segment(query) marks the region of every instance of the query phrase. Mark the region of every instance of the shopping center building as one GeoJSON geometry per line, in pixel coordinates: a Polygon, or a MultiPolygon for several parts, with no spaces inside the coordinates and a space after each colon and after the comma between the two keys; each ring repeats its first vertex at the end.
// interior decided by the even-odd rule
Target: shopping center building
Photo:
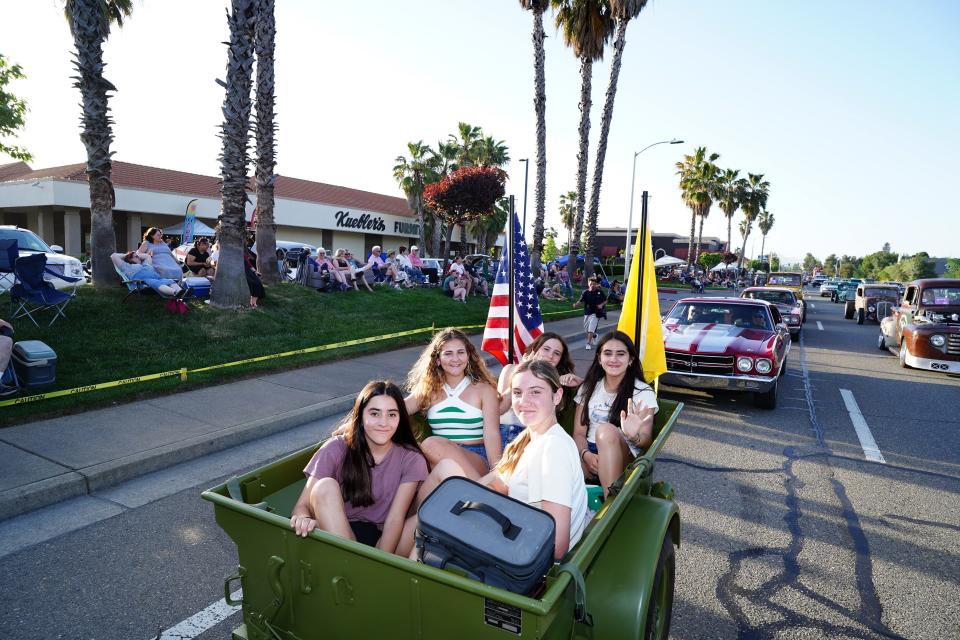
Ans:
{"type": "MultiPolygon", "coordinates": [[[[275,186],[275,221],[277,225],[277,239],[302,242],[331,249],[342,247],[365,256],[373,245],[380,245],[386,250],[416,244],[419,231],[415,216],[404,198],[277,175],[275,186]]],[[[0,224],[20,226],[34,231],[48,243],[62,246],[66,254],[78,257],[87,253],[90,236],[89,190],[84,163],[34,170],[23,162],[0,165],[0,224]]],[[[135,248],[148,227],[164,228],[183,223],[188,202],[197,199],[196,218],[215,228],[220,207],[220,180],[215,177],[115,161],[111,172],[115,190],[114,225],[119,250],[135,248]]],[[[246,219],[251,218],[256,201],[252,180],[246,219]]],[[[472,252],[475,242],[468,232],[466,252],[472,252]]],[[[458,228],[452,236],[457,240],[462,235],[458,228]]]]}

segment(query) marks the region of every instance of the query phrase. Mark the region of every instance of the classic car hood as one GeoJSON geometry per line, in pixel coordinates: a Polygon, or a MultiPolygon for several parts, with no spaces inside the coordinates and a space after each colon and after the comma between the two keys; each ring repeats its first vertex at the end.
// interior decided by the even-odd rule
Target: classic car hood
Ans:
{"type": "Polygon", "coordinates": [[[665,349],[694,353],[720,355],[732,355],[765,353],[771,350],[776,334],[767,330],[737,327],[732,325],[709,323],[699,323],[691,325],[664,325],[665,349]]]}
{"type": "Polygon", "coordinates": [[[785,304],[777,303],[776,306],[781,314],[801,314],[802,310],[798,306],[789,304],[785,304]]]}

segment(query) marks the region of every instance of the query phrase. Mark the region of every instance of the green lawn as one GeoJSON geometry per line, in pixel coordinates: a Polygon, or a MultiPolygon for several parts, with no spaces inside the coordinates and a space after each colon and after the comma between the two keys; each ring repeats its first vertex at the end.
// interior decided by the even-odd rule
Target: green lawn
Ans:
{"type": "MultiPolygon", "coordinates": [[[[253,357],[425,327],[482,325],[486,319],[489,299],[472,296],[465,305],[442,295],[437,289],[396,290],[378,286],[375,291],[322,294],[295,284],[271,286],[257,311],[227,312],[193,301],[186,316],[169,315],[157,296],[132,297],[121,305],[125,290],[98,291],[89,286],[81,289],[77,298],[66,308],[67,317],[46,328],[51,312],[42,313],[40,329],[24,318],[16,320],[16,340],[42,340],[58,354],[56,386],[43,389],[26,389],[22,395],[79,387],[183,368],[194,369],[253,357]]],[[[188,381],[167,378],[0,408],[0,426],[94,408],[277,368],[288,368],[411,344],[422,344],[429,340],[430,332],[188,375],[188,381]]],[[[571,310],[570,303],[541,300],[542,312],[570,311],[573,316],[582,311],[571,310]]],[[[546,316],[547,322],[559,316],[546,316]]]]}

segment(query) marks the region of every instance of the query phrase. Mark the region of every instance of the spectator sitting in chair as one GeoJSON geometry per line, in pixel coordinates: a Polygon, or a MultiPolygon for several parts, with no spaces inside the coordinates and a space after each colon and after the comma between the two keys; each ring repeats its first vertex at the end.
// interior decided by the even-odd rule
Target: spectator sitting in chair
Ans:
{"type": "Polygon", "coordinates": [[[453,262],[449,265],[448,272],[449,275],[453,275],[457,277],[465,276],[466,278],[465,286],[467,295],[469,295],[472,287],[472,282],[467,274],[466,268],[464,265],[462,256],[456,256],[453,262]]]}
{"type": "MultiPolygon", "coordinates": [[[[407,252],[407,248],[401,245],[398,249],[397,261],[400,267],[416,284],[421,285],[426,282],[426,277],[420,267],[413,264],[413,256],[407,252]]],[[[422,267],[422,262],[417,256],[417,259],[422,267]]],[[[415,245],[412,249],[416,249],[415,245]]]]}
{"type": "Polygon", "coordinates": [[[360,272],[370,271],[375,283],[386,282],[386,264],[382,256],[382,250],[380,246],[373,246],[370,255],[366,264],[357,270],[360,272]]]}
{"type": "Polygon", "coordinates": [[[621,283],[617,280],[614,280],[611,285],[608,295],[607,303],[622,303],[624,299],[624,295],[621,283]]]}
{"type": "Polygon", "coordinates": [[[347,289],[346,279],[341,271],[336,268],[328,256],[325,248],[319,247],[317,250],[317,256],[315,260],[316,268],[322,275],[325,271],[342,292],[347,289]]]}
{"type": "Polygon", "coordinates": [[[542,294],[545,299],[554,300],[564,300],[566,299],[564,295],[563,290],[560,284],[558,282],[552,286],[544,289],[542,294]]]}
{"type": "Polygon", "coordinates": [[[183,270],[174,257],[168,245],[162,240],[163,234],[160,228],[151,227],[143,234],[143,241],[137,250],[142,261],[149,257],[151,265],[161,277],[178,280],[183,277],[183,270]]]}
{"type": "Polygon", "coordinates": [[[486,280],[479,271],[476,265],[470,259],[466,259],[463,263],[464,270],[468,277],[471,284],[471,288],[474,292],[474,295],[482,295],[489,298],[488,284],[486,280]]]}
{"type": "Polygon", "coordinates": [[[206,237],[196,239],[193,246],[188,252],[185,259],[186,266],[193,275],[203,277],[214,278],[215,274],[215,268],[212,263],[209,251],[210,247],[209,241],[206,237]]]}
{"type": "Polygon", "coordinates": [[[408,273],[402,268],[395,251],[392,250],[387,253],[386,270],[386,279],[387,283],[392,285],[395,289],[405,288],[409,288],[413,286],[410,282],[408,273]]]}
{"type": "Polygon", "coordinates": [[[168,278],[163,278],[149,262],[144,262],[140,254],[132,251],[125,254],[115,253],[111,255],[111,259],[117,269],[129,280],[138,280],[143,282],[148,286],[164,296],[182,298],[186,291],[175,280],[168,278]]]}
{"type": "MultiPolygon", "coordinates": [[[[12,337],[14,332],[12,325],[0,318],[0,376],[4,373],[8,367],[12,352],[13,345],[13,341],[12,337]]],[[[6,386],[0,381],[0,397],[6,397],[17,393],[18,389],[15,385],[6,386]]]]}
{"type": "Polygon", "coordinates": [[[441,289],[444,294],[448,296],[452,297],[457,282],[458,276],[452,273],[448,273],[448,274],[444,279],[442,283],[441,289]]]}

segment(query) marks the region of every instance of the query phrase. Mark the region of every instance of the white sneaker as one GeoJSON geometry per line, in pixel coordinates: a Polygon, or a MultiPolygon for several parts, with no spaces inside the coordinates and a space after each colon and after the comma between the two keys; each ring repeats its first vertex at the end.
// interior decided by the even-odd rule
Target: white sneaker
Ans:
{"type": "Polygon", "coordinates": [[[589,342],[585,345],[585,349],[587,350],[591,350],[591,344],[589,342]]]}

